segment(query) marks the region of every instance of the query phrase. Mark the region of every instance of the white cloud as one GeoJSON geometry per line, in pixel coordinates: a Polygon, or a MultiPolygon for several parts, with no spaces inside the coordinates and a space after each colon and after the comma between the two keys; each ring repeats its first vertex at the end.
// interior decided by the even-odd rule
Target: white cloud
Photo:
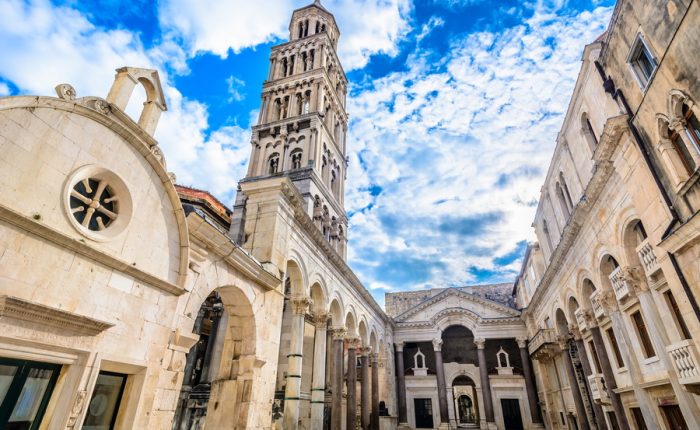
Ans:
{"type": "Polygon", "coordinates": [[[4,83],[0,82],[0,96],[5,96],[10,95],[10,89],[8,85],[4,83]]]}
{"type": "MultiPolygon", "coordinates": [[[[207,106],[199,102],[186,99],[171,83],[169,75],[163,71],[171,67],[178,69],[183,66],[183,56],[177,45],[167,44],[146,51],[137,35],[126,30],[106,30],[96,27],[77,11],[66,7],[58,7],[41,0],[26,4],[18,0],[0,1],[0,72],[1,76],[17,85],[23,93],[46,95],[52,95],[54,86],[62,82],[75,85],[79,97],[91,95],[105,97],[114,79],[114,70],[122,66],[153,67],[159,70],[169,109],[161,118],[156,136],[164,150],[169,169],[175,173],[181,183],[207,189],[219,197],[231,202],[235,185],[244,173],[244,163],[248,156],[249,146],[248,131],[237,127],[225,127],[208,134],[207,106]],[[176,62],[165,64],[166,59],[176,62]]],[[[135,93],[134,98],[127,108],[127,113],[133,116],[138,113],[139,94],[135,93]]]]}
{"type": "Polygon", "coordinates": [[[499,33],[484,32],[469,35],[454,42],[447,56],[435,58],[421,49],[410,57],[408,71],[391,74],[365,87],[354,89],[356,96],[349,101],[351,145],[347,206],[352,211],[349,254],[351,263],[359,268],[362,277],[369,285],[403,282],[402,288],[472,282],[476,280],[471,268],[489,271],[511,280],[519,268],[517,263],[494,264],[494,258],[512,252],[520,241],[532,238],[531,226],[536,199],[580,65],[580,57],[585,41],[593,41],[604,30],[611,10],[604,8],[570,17],[553,15],[550,9],[540,8],[525,24],[499,33]],[[400,273],[386,275],[387,267],[376,268],[365,263],[368,258],[380,261],[402,261],[409,280],[400,273]],[[374,198],[368,190],[372,184],[385,190],[374,198]]]}
{"type": "Polygon", "coordinates": [[[229,96],[228,103],[239,102],[245,99],[245,95],[242,91],[245,86],[245,82],[242,80],[232,75],[226,80],[229,96]]]}
{"type": "MultiPolygon", "coordinates": [[[[263,7],[259,2],[247,1],[214,0],[205,2],[194,0],[165,0],[160,3],[159,13],[161,24],[170,38],[184,41],[191,55],[201,52],[210,52],[225,58],[230,50],[237,52],[267,42],[287,38],[289,21],[294,9],[311,3],[311,1],[279,0],[267,0],[263,7]]],[[[396,56],[398,42],[409,30],[408,18],[411,8],[411,0],[357,0],[351,1],[331,0],[323,2],[324,6],[333,13],[341,29],[341,38],[339,49],[342,63],[347,70],[364,67],[371,55],[379,53],[396,56]]]]}

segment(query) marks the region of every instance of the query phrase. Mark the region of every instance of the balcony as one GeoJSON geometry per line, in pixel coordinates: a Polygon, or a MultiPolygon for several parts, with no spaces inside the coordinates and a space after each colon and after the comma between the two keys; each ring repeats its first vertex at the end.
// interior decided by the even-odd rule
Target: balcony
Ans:
{"type": "Polygon", "coordinates": [[[637,248],[636,250],[646,275],[650,279],[660,270],[660,266],[652,246],[648,239],[645,239],[637,248]]]}
{"type": "Polygon", "coordinates": [[[622,269],[623,268],[619,267],[610,274],[609,278],[611,282],[616,297],[619,302],[623,303],[626,299],[635,297],[634,290],[633,286],[630,283],[627,278],[623,274],[622,269]]]}
{"type": "Polygon", "coordinates": [[[602,290],[596,290],[590,297],[592,307],[594,314],[595,318],[602,319],[605,314],[604,308],[601,302],[602,290]]]}
{"type": "Polygon", "coordinates": [[[673,344],[667,347],[668,352],[672,362],[679,377],[679,382],[684,385],[688,391],[696,394],[700,394],[700,356],[698,349],[693,340],[685,340],[673,344]]]}
{"type": "Polygon", "coordinates": [[[555,329],[542,329],[536,333],[534,337],[529,342],[529,352],[532,357],[538,360],[552,354],[556,353],[558,348],[557,335],[555,329]]]}
{"type": "Polygon", "coordinates": [[[575,315],[579,330],[582,332],[588,329],[588,327],[586,321],[586,315],[585,315],[587,311],[581,308],[580,308],[575,311],[575,315]]]}
{"type": "Polygon", "coordinates": [[[609,398],[606,387],[604,379],[602,374],[591,374],[588,378],[591,390],[591,394],[595,402],[600,403],[609,403],[609,398]]]}

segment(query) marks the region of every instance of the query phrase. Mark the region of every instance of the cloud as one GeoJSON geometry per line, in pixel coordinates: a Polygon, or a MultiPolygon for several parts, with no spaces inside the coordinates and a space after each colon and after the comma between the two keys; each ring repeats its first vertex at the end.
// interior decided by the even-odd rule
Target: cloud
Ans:
{"type": "MultiPolygon", "coordinates": [[[[287,0],[267,0],[263,8],[259,2],[245,1],[214,0],[205,2],[197,0],[164,0],[160,3],[159,18],[167,39],[181,41],[190,56],[203,52],[210,52],[226,59],[230,51],[237,53],[244,49],[287,38],[289,21],[294,9],[312,3],[287,0]]],[[[341,29],[340,56],[346,71],[363,67],[372,55],[379,54],[394,55],[398,54],[397,43],[410,31],[409,17],[412,6],[410,0],[358,0],[350,1],[333,0],[323,2],[324,6],[333,13],[341,29]]]]}
{"type": "Polygon", "coordinates": [[[349,261],[369,285],[386,285],[402,289],[452,285],[483,281],[511,281],[518,272],[520,259],[513,255],[522,249],[523,240],[532,239],[531,224],[541,183],[580,67],[580,56],[586,41],[593,41],[605,28],[612,9],[600,7],[592,11],[573,13],[539,5],[521,25],[495,32],[481,31],[453,40],[447,52],[434,52],[421,48],[409,55],[407,70],[354,86],[349,102],[351,146],[346,203],[351,214],[349,261]],[[378,262],[392,261],[395,266],[365,265],[367,260],[378,262]],[[378,196],[370,192],[374,187],[383,190],[378,196]]]}
{"type": "Polygon", "coordinates": [[[245,95],[242,91],[245,86],[245,81],[242,80],[232,75],[226,80],[229,97],[228,100],[229,103],[235,102],[239,102],[245,99],[245,95]]]}
{"type": "Polygon", "coordinates": [[[11,92],[9,86],[5,83],[0,82],[0,96],[5,96],[10,95],[11,92]]]}

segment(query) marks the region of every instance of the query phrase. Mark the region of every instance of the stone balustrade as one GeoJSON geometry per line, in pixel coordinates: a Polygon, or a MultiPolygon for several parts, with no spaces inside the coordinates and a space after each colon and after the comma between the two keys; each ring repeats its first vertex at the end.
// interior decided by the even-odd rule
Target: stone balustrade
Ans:
{"type": "Polygon", "coordinates": [[[585,316],[585,310],[581,308],[580,308],[575,311],[575,316],[578,326],[579,330],[583,332],[584,331],[588,329],[585,316]]]}
{"type": "Polygon", "coordinates": [[[600,297],[603,291],[597,290],[591,294],[590,298],[593,311],[595,317],[599,319],[603,317],[605,313],[604,308],[601,302],[600,297]]]}
{"type": "Polygon", "coordinates": [[[539,350],[549,345],[553,345],[557,343],[557,335],[555,329],[541,329],[532,338],[529,343],[529,351],[531,355],[535,354],[539,350]]]}
{"type": "Polygon", "coordinates": [[[609,399],[606,386],[604,378],[602,374],[593,374],[588,377],[591,389],[591,393],[593,400],[599,403],[608,403],[609,399]]]}
{"type": "Polygon", "coordinates": [[[693,340],[683,340],[667,347],[667,351],[674,365],[676,371],[679,377],[679,382],[684,385],[689,392],[700,393],[700,355],[697,346],[693,340]]]}
{"type": "Polygon", "coordinates": [[[609,278],[611,282],[616,297],[619,302],[622,302],[629,298],[634,297],[634,290],[632,285],[628,281],[622,274],[622,269],[623,268],[619,267],[610,274],[609,278]]]}
{"type": "Polygon", "coordinates": [[[659,270],[660,270],[660,266],[652,246],[648,239],[646,239],[638,246],[636,250],[640,260],[643,268],[647,277],[650,278],[659,270]]]}

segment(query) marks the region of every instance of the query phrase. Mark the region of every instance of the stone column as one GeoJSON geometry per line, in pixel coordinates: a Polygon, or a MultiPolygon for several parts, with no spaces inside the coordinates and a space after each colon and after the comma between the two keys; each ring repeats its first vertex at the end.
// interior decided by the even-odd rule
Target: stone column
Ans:
{"type": "Polygon", "coordinates": [[[617,423],[620,430],[631,430],[626,416],[624,408],[619,395],[616,391],[617,387],[615,377],[603,339],[600,328],[596,324],[595,320],[590,313],[590,311],[586,311],[584,315],[587,319],[586,323],[591,332],[594,346],[600,362],[601,368],[605,383],[607,393],[610,399],[616,418],[617,423]]]}
{"type": "Polygon", "coordinates": [[[398,400],[399,427],[403,424],[405,427],[407,424],[406,389],[405,384],[405,373],[403,355],[403,350],[404,342],[396,342],[396,372],[397,378],[398,400]]]}
{"type": "Polygon", "coordinates": [[[227,321],[223,314],[224,310],[222,302],[215,302],[212,308],[212,324],[206,351],[200,379],[200,384],[210,384],[216,375],[215,369],[220,361],[217,356],[220,356],[225,338],[225,325],[227,321]]]}
{"type": "Polygon", "coordinates": [[[485,349],[486,340],[482,338],[475,338],[474,342],[478,350],[478,358],[480,374],[480,380],[482,388],[485,416],[487,423],[495,423],[493,403],[490,382],[486,360],[485,349]]]}
{"type": "Polygon", "coordinates": [[[346,384],[347,388],[346,423],[346,429],[354,430],[356,427],[356,385],[357,381],[356,374],[356,355],[357,339],[351,339],[348,341],[347,376],[346,384]]]}
{"type": "Polygon", "coordinates": [[[371,428],[373,430],[379,430],[379,370],[378,353],[373,353],[370,355],[371,359],[371,428]]]}
{"type": "MultiPolygon", "coordinates": [[[[641,369],[635,353],[630,348],[631,343],[628,331],[619,308],[615,295],[612,291],[606,291],[599,296],[599,300],[604,309],[605,314],[609,317],[612,323],[612,327],[625,365],[633,381],[642,381],[642,376],[641,369]]],[[[662,428],[654,412],[656,405],[646,390],[633,382],[632,387],[648,428],[662,428]]]]}
{"type": "Polygon", "coordinates": [[[290,348],[288,356],[288,370],[285,393],[284,412],[283,424],[285,429],[293,429],[297,428],[300,417],[300,403],[303,356],[303,344],[304,324],[305,316],[311,302],[310,298],[302,296],[291,298],[292,311],[293,311],[291,326],[291,337],[290,348]]]}
{"type": "Polygon", "coordinates": [[[315,337],[314,352],[313,375],[311,406],[311,428],[318,429],[323,428],[325,397],[326,351],[327,327],[328,314],[324,313],[320,313],[315,316],[315,337]]]}
{"type": "Polygon", "coordinates": [[[578,420],[578,427],[582,430],[590,430],[590,427],[587,414],[578,382],[574,366],[569,351],[568,344],[569,340],[563,336],[560,341],[560,345],[565,363],[565,366],[569,383],[570,390],[573,397],[578,420]]]}
{"type": "Polygon", "coordinates": [[[527,338],[522,337],[516,339],[517,343],[518,343],[523,369],[524,378],[526,383],[526,388],[531,415],[532,423],[542,425],[543,423],[536,384],[535,377],[532,369],[532,365],[527,346],[527,338]]]}
{"type": "Polygon", "coordinates": [[[570,327],[570,330],[573,334],[574,340],[576,344],[578,358],[581,363],[586,380],[587,393],[586,393],[592,405],[598,430],[607,430],[607,425],[601,404],[594,402],[590,393],[591,393],[590,380],[587,378],[593,374],[592,368],[586,354],[585,346],[580,333],[577,327],[570,327]]]}
{"type": "Polygon", "coordinates": [[[434,350],[437,381],[438,396],[440,413],[440,422],[441,420],[440,428],[448,428],[449,418],[446,391],[446,386],[442,353],[441,351],[442,345],[442,339],[437,338],[432,340],[434,350]]]}
{"type": "Polygon", "coordinates": [[[370,427],[371,403],[371,395],[370,386],[371,384],[369,362],[370,348],[366,347],[361,349],[361,360],[362,364],[361,373],[361,428],[364,430],[368,430],[370,427]]]}
{"type": "Polygon", "coordinates": [[[344,328],[337,328],[333,330],[333,364],[332,387],[331,424],[331,429],[342,429],[342,400],[344,367],[343,364],[344,340],[346,336],[346,332],[344,328]]]}

